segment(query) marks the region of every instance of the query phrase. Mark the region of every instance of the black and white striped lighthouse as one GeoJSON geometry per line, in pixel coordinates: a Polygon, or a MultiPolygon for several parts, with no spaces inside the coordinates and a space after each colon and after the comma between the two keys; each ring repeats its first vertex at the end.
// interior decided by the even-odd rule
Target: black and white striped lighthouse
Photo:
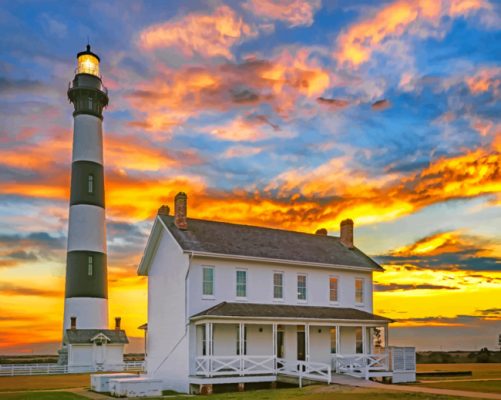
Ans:
{"type": "Polygon", "coordinates": [[[99,70],[100,58],[87,46],[86,50],[77,54],[77,67],[73,81],[69,84],[68,97],[74,108],[74,121],[69,220],[67,254],[65,298],[63,332],[72,327],[72,321],[78,329],[108,329],[108,302],[107,265],[103,161],[103,134],[102,130],[103,110],[108,104],[108,93],[102,82],[99,70]]]}

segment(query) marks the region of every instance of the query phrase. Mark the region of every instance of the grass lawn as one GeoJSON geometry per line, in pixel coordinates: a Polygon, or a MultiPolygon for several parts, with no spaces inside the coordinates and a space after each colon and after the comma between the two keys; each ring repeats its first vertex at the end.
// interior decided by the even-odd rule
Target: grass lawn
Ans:
{"type": "Polygon", "coordinates": [[[65,375],[49,375],[27,376],[0,377],[0,392],[11,391],[41,390],[60,389],[82,387],[90,387],[90,374],[67,374],[65,375]]]}
{"type": "MultiPolygon", "coordinates": [[[[214,394],[210,396],[196,396],[188,398],[194,400],[365,400],[369,399],[374,400],[462,400],[465,398],[414,393],[407,393],[368,389],[342,387],[334,385],[329,386],[311,386],[301,389],[288,389],[260,390],[235,393],[214,394]]],[[[179,396],[171,399],[180,400],[186,400],[187,398],[179,396]]]]}
{"type": "Polygon", "coordinates": [[[444,371],[472,371],[472,377],[465,376],[451,377],[429,377],[417,378],[421,380],[444,380],[470,379],[494,379],[498,378],[501,379],[501,363],[466,363],[462,364],[417,364],[417,372],[444,371]]]}
{"type": "Polygon", "coordinates": [[[87,398],[72,393],[64,392],[25,392],[21,393],[0,393],[0,399],[2,400],[6,399],[13,400],[81,400],[87,398]]]}

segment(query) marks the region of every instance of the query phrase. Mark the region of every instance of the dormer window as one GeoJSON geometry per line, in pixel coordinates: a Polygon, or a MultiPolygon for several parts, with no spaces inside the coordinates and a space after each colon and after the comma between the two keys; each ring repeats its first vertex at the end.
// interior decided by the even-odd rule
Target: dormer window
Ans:
{"type": "Polygon", "coordinates": [[[94,192],[94,176],[93,174],[89,174],[88,177],[88,194],[93,194],[94,192]]]}

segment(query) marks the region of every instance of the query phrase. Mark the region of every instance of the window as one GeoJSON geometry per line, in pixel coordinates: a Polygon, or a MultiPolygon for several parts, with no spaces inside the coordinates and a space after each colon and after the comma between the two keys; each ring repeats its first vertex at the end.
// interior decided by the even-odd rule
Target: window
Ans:
{"type": "Polygon", "coordinates": [[[298,275],[297,278],[297,295],[298,300],[305,301],[307,300],[307,276],[305,275],[298,275]]]}
{"type": "MultiPolygon", "coordinates": [[[[243,328],[243,346],[242,350],[243,354],[241,355],[246,355],[247,353],[247,328],[245,325],[243,328]]],[[[236,328],[236,338],[237,336],[236,345],[236,354],[240,356],[240,328],[238,325],[236,328]]]]}
{"type": "Polygon", "coordinates": [[[337,328],[335,327],[331,328],[330,329],[330,342],[331,354],[335,354],[337,351],[337,328]]]}
{"type": "Polygon", "coordinates": [[[203,295],[206,296],[213,296],[214,294],[214,268],[212,267],[203,267],[203,295]]]}
{"type": "Polygon", "coordinates": [[[88,256],[88,276],[93,276],[93,256],[88,256]]]}
{"type": "Polygon", "coordinates": [[[88,192],[89,194],[93,194],[94,192],[94,178],[93,174],[89,174],[88,177],[88,192]]]}
{"type": "Polygon", "coordinates": [[[330,277],[329,280],[329,298],[331,302],[337,302],[338,300],[338,278],[336,277],[330,277]]]}
{"type": "Polygon", "coordinates": [[[88,106],[89,110],[92,110],[93,108],[93,100],[90,96],[88,99],[88,106]]]}
{"type": "Polygon", "coordinates": [[[245,298],[247,295],[246,291],[247,271],[243,270],[237,270],[236,273],[236,296],[238,297],[245,298]]]}
{"type": "Polygon", "coordinates": [[[361,327],[357,327],[356,329],[355,327],[356,346],[356,354],[362,354],[363,352],[363,340],[362,329],[361,327]]]}
{"type": "Polygon", "coordinates": [[[355,281],[355,300],[357,304],[363,304],[364,302],[364,280],[361,278],[356,278],[355,281]]]}
{"type": "Polygon", "coordinates": [[[273,298],[276,299],[283,299],[283,273],[279,272],[275,272],[273,275],[273,298]]]}

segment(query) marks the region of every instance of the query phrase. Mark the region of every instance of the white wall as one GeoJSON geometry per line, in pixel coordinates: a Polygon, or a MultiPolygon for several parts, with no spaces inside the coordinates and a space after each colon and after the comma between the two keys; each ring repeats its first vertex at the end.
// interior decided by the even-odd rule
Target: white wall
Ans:
{"type": "Polygon", "coordinates": [[[189,276],[190,316],[225,301],[229,302],[244,301],[236,298],[236,269],[247,269],[247,302],[252,303],[279,304],[292,304],[357,308],[372,313],[372,272],[354,272],[329,268],[321,268],[286,266],[278,266],[273,264],[211,259],[193,258],[189,276]],[[214,298],[202,298],[202,272],[203,266],[214,266],[214,298]],[[284,273],[284,301],[273,300],[273,274],[276,270],[284,273]],[[307,302],[297,301],[297,273],[305,273],[307,277],[307,302]],[[364,278],[365,289],[365,303],[361,306],[355,304],[355,281],[357,277],[364,278]],[[334,304],[329,301],[329,276],[338,276],[338,302],[334,304]]]}
{"type": "Polygon", "coordinates": [[[310,361],[329,363],[331,362],[330,343],[330,327],[320,326],[310,326],[310,361]]]}
{"type": "Polygon", "coordinates": [[[94,365],[94,358],[93,343],[88,345],[68,345],[68,366],[90,366],[94,365]]]}
{"type": "Polygon", "coordinates": [[[189,263],[188,255],[182,253],[181,249],[166,230],[162,230],[157,250],[153,258],[148,277],[148,312],[147,375],[156,378],[163,380],[165,389],[170,389],[182,392],[188,392],[189,388],[188,378],[189,374],[189,338],[185,308],[185,278],[189,263]]]}

